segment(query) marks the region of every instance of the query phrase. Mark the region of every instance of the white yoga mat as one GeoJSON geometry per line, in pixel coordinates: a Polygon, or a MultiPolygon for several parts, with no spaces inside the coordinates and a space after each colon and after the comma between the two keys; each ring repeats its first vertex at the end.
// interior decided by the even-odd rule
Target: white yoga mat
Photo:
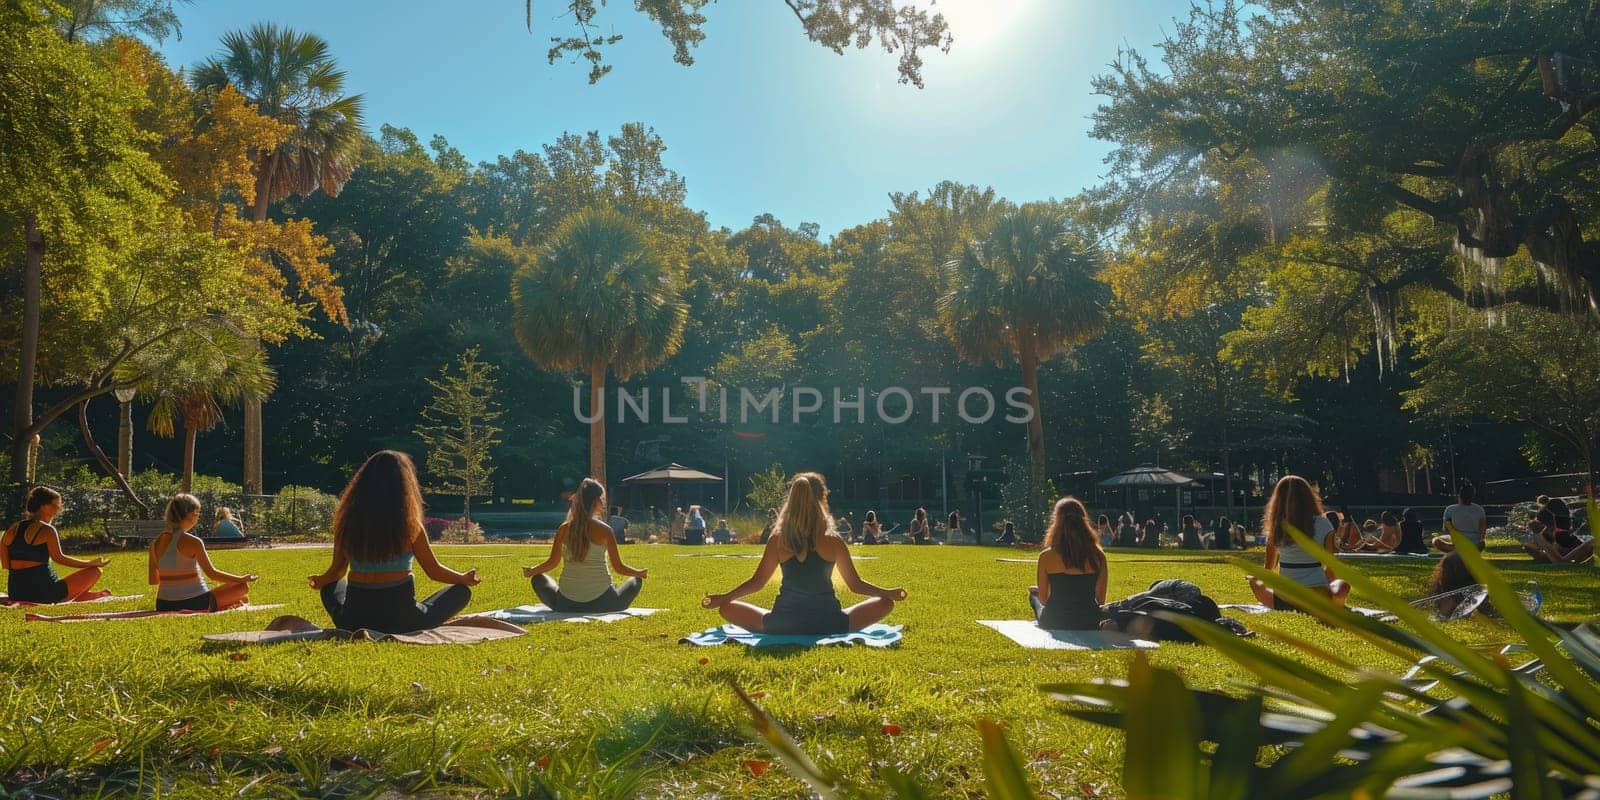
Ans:
{"type": "Polygon", "coordinates": [[[978,624],[991,628],[1027,649],[1065,650],[1085,651],[1096,650],[1153,649],[1159,647],[1156,642],[1131,638],[1118,632],[1048,630],[1041,628],[1032,620],[977,620],[978,624]]]}
{"type": "Polygon", "coordinates": [[[631,608],[616,612],[600,613],[579,613],[557,612],[542,604],[521,606],[471,614],[466,616],[492,619],[526,625],[555,621],[580,622],[613,622],[634,618],[641,618],[666,610],[654,608],[631,608]]]}

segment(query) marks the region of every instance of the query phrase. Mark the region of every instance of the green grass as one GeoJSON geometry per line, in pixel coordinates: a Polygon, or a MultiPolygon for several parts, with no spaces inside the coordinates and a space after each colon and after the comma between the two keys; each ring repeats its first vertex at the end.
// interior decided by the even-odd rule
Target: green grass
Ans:
{"type": "MultiPolygon", "coordinates": [[[[623,549],[626,560],[652,571],[638,603],[671,611],[617,624],[542,624],[522,638],[469,646],[432,647],[328,642],[247,648],[201,646],[202,633],[262,627],[279,612],[325,621],[317,596],[303,580],[326,564],[323,550],[220,551],[213,556],[223,570],[261,573],[252,602],[289,604],[281,611],[59,625],[24,623],[20,609],[0,610],[0,774],[4,788],[54,796],[371,796],[388,790],[446,797],[540,794],[541,780],[569,787],[559,796],[796,797],[804,786],[775,765],[759,778],[743,762],[770,758],[746,733],[745,717],[728,685],[734,679],[754,694],[819,763],[866,782],[877,767],[891,765],[947,796],[976,796],[983,787],[976,720],[1002,719],[1037,784],[1073,794],[1118,795],[1121,752],[1118,737],[1061,715],[1035,685],[1123,675],[1129,654],[1024,651],[972,620],[1024,617],[1031,565],[996,561],[1006,550],[965,547],[856,548],[864,576],[883,585],[903,585],[911,595],[887,621],[907,626],[899,648],[761,652],[735,646],[696,648],[678,644],[678,636],[719,622],[697,602],[706,591],[725,591],[748,575],[754,560],[674,557],[685,552],[756,551],[754,547],[690,548],[638,545],[623,549]]],[[[1164,551],[1112,554],[1110,596],[1123,596],[1167,576],[1193,579],[1221,602],[1251,602],[1240,571],[1215,556],[1164,551]]],[[[543,546],[440,547],[446,564],[477,568],[482,579],[469,611],[535,602],[519,568],[544,556],[543,546]]],[[[1568,623],[1592,619],[1600,609],[1600,577],[1590,568],[1538,566],[1504,553],[1500,562],[1515,582],[1536,578],[1545,592],[1547,616],[1568,623]]],[[[1155,663],[1180,667],[1192,685],[1223,686],[1249,677],[1205,647],[1168,645],[1153,653],[1155,663]]],[[[96,612],[149,606],[142,553],[116,554],[103,584],[119,593],[145,592],[144,602],[76,607],[96,612]]],[[[1356,643],[1298,614],[1243,617],[1251,627],[1274,625],[1348,655],[1356,643]]],[[[1426,564],[1382,564],[1367,569],[1402,596],[1420,596],[1426,564]]],[[[1493,620],[1455,623],[1462,640],[1491,646],[1510,638],[1493,620]]],[[[751,599],[770,603],[777,585],[751,599]]],[[[1373,653],[1375,666],[1401,669],[1373,653]]]]}

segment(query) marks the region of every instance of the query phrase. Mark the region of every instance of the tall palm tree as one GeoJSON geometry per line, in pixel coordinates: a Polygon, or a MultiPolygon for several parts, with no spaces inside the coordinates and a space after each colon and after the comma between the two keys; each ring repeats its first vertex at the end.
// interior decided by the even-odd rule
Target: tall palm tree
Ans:
{"type": "MultiPolygon", "coordinates": [[[[344,94],[345,73],[337,67],[323,38],[260,22],[246,31],[233,30],[222,37],[222,52],[195,68],[192,81],[197,90],[216,91],[230,84],[257,108],[257,112],[294,127],[289,137],[276,148],[256,154],[256,181],[251,218],[257,222],[265,221],[271,203],[291,195],[307,195],[319,189],[336,196],[352,172],[364,137],[362,126],[363,96],[344,94]]],[[[244,420],[244,482],[246,492],[262,491],[262,441],[261,398],[246,398],[244,420]]]]}
{"type": "MultiPolygon", "coordinates": [[[[526,355],[544,370],[581,373],[588,377],[590,394],[590,475],[603,484],[606,479],[604,393],[608,372],[623,381],[666,360],[680,347],[688,309],[681,296],[682,275],[650,246],[638,229],[616,210],[592,208],[574,214],[562,223],[543,247],[522,259],[511,281],[515,334],[526,355]]],[[[509,247],[503,239],[484,243],[485,248],[509,247]]]]}
{"type": "Polygon", "coordinates": [[[1095,336],[1104,325],[1110,292],[1095,276],[1099,263],[1098,255],[1067,233],[1067,213],[1051,204],[1029,204],[998,217],[981,241],[970,243],[960,256],[945,264],[949,290],[939,303],[946,330],[958,353],[969,362],[1002,365],[1014,357],[1020,365],[1023,384],[1029,391],[1032,418],[1028,424],[1028,455],[1033,468],[1044,470],[1044,442],[1038,379],[1038,363],[1095,336]]]}
{"type": "Polygon", "coordinates": [[[265,397],[275,387],[275,377],[261,350],[253,343],[226,332],[215,332],[214,336],[192,336],[182,351],[182,358],[169,364],[140,387],[152,405],[146,426],[150,431],[166,438],[174,436],[181,425],[184,436],[182,491],[187,492],[192,486],[196,442],[199,434],[213,429],[223,421],[225,406],[236,406],[249,399],[265,397]]]}

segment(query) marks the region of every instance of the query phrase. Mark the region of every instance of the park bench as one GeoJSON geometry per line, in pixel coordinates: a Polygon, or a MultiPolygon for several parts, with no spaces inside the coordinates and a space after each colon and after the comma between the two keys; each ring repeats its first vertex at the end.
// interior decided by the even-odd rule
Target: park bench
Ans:
{"type": "MultiPolygon", "coordinates": [[[[126,547],[145,546],[164,530],[165,524],[160,520],[107,519],[102,520],[107,538],[120,543],[126,547]]],[[[267,535],[247,535],[243,539],[228,537],[201,537],[209,548],[226,548],[238,546],[245,547],[250,546],[271,547],[271,538],[267,535]]]]}

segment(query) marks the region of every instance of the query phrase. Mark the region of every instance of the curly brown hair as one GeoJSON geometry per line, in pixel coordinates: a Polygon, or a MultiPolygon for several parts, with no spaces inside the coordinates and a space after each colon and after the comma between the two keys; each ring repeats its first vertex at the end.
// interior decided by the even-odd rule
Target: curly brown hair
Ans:
{"type": "Polygon", "coordinates": [[[423,504],[413,462],[406,453],[384,449],[371,456],[356,472],[341,494],[331,525],[336,545],[348,559],[360,561],[384,561],[407,551],[411,542],[424,531],[423,504]]]}

